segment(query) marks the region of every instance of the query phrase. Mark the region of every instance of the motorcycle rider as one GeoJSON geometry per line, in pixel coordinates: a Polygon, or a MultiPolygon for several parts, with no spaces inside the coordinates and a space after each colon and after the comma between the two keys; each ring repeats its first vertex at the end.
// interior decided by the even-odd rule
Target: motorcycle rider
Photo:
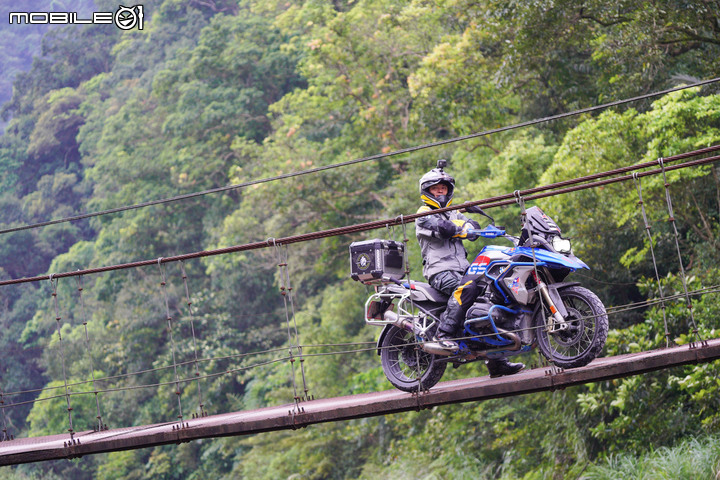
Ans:
{"type": "MultiPolygon", "coordinates": [[[[432,287],[448,295],[452,294],[468,267],[467,253],[461,238],[464,224],[468,223],[474,228],[481,228],[477,222],[466,217],[457,210],[419,217],[416,222],[416,235],[421,248],[423,263],[423,274],[432,287]]],[[[438,167],[431,170],[421,177],[419,182],[421,198],[424,204],[419,209],[417,213],[424,213],[449,206],[452,202],[455,184],[454,178],[442,170],[447,164],[445,160],[438,160],[438,167]]]]}
{"type": "MultiPolygon", "coordinates": [[[[450,296],[447,309],[442,313],[434,342],[449,355],[456,353],[460,346],[453,340],[468,309],[480,292],[474,281],[476,276],[466,276],[465,273],[470,264],[467,259],[467,252],[462,242],[463,238],[473,241],[478,236],[466,233],[467,228],[480,229],[480,225],[474,220],[468,218],[458,211],[454,210],[418,218],[416,222],[416,235],[421,248],[423,263],[423,274],[432,287],[450,296]]],[[[421,177],[419,184],[422,204],[417,213],[424,213],[449,206],[452,202],[455,188],[455,179],[444,171],[447,162],[444,160],[439,160],[436,167],[421,177]]],[[[504,359],[493,359],[486,362],[491,377],[514,374],[524,368],[523,363],[511,363],[504,359]]]]}

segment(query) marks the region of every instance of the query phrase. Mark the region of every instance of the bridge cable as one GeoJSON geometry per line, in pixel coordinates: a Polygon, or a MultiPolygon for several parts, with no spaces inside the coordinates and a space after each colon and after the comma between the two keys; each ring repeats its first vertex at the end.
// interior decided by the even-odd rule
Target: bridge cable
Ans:
{"type": "Polygon", "coordinates": [[[285,250],[285,256],[283,256],[282,244],[278,244],[274,238],[267,240],[268,246],[272,242],[276,254],[279,276],[279,289],[283,300],[288,338],[289,358],[291,369],[291,375],[290,377],[293,388],[295,406],[291,416],[301,412],[300,401],[308,400],[308,389],[304,371],[304,359],[299,340],[299,335],[295,316],[294,305],[292,298],[292,288],[289,282],[288,263],[287,250],[285,250]],[[295,355],[292,350],[295,349],[299,358],[304,392],[303,396],[299,395],[296,381],[295,370],[295,355]],[[293,337],[291,323],[291,316],[293,321],[295,341],[293,341],[293,337]]]}
{"type": "Polygon", "coordinates": [[[200,381],[200,377],[197,342],[194,324],[194,320],[191,297],[190,296],[186,271],[184,262],[181,260],[180,265],[186,296],[186,301],[190,322],[191,331],[193,343],[194,359],[195,375],[198,379],[197,383],[199,412],[191,414],[193,418],[205,417],[209,414],[205,411],[202,392],[202,386],[200,381]]]}
{"type": "MultiPolygon", "coordinates": [[[[706,345],[706,342],[699,333],[697,325],[694,318],[692,302],[688,293],[686,274],[683,263],[681,251],[679,243],[679,235],[676,224],[672,203],[670,191],[670,185],[667,180],[665,165],[665,163],[662,157],[659,157],[658,162],[662,170],[663,179],[665,188],[665,194],[669,217],[668,219],[672,224],[674,233],[675,245],[677,250],[682,282],[685,295],[687,301],[686,305],[690,315],[691,325],[693,329],[692,333],[700,340],[703,345],[706,345]]],[[[695,345],[691,344],[691,348],[695,345]]]]}
{"type": "MultiPolygon", "coordinates": [[[[636,179],[640,176],[638,174],[634,174],[632,178],[636,179]]],[[[400,220],[403,225],[405,224],[404,219],[401,215],[401,220],[400,220]]],[[[514,195],[517,197],[519,194],[517,191],[514,195]]],[[[161,260],[163,259],[159,259],[158,263],[161,263],[161,260]]],[[[686,296],[689,300],[689,298],[686,292],[686,296]]],[[[174,361],[174,365],[178,365],[175,363],[174,361]]],[[[672,208],[672,207],[673,206],[669,207],[672,208]]],[[[389,224],[388,227],[389,229],[389,224]]],[[[694,318],[693,321],[694,323],[694,318]]],[[[299,341],[298,344],[299,346],[299,341]]]]}
{"type": "Polygon", "coordinates": [[[283,262],[285,266],[283,270],[285,273],[285,285],[287,288],[287,297],[290,303],[290,314],[293,320],[293,328],[295,332],[295,347],[297,350],[300,361],[300,375],[302,376],[304,396],[301,399],[305,401],[314,399],[314,397],[308,394],[309,390],[305,376],[305,358],[303,355],[302,346],[300,343],[300,334],[298,333],[297,322],[297,318],[295,314],[295,297],[293,294],[293,288],[290,282],[290,271],[288,249],[287,245],[280,245],[278,248],[278,254],[284,254],[283,262]]]}
{"type": "MultiPolygon", "coordinates": [[[[175,344],[173,336],[173,330],[172,317],[170,313],[168,296],[167,291],[167,283],[165,269],[164,265],[161,264],[162,257],[156,259],[160,273],[161,279],[160,287],[161,286],[163,294],[166,314],[167,328],[171,345],[172,360],[175,377],[175,392],[178,403],[179,414],[178,415],[178,429],[182,429],[186,427],[184,421],[181,398],[181,391],[179,377],[177,369],[176,352],[175,344]]],[[[173,426],[173,430],[175,430],[177,426],[173,426]]]]}
{"type": "MultiPolygon", "coordinates": [[[[530,329],[537,328],[536,335],[538,337],[544,334],[543,330],[548,329],[547,320],[545,317],[545,310],[550,311],[549,307],[546,306],[543,296],[540,291],[540,282],[542,281],[538,273],[538,268],[536,254],[536,244],[531,224],[526,221],[527,215],[525,200],[518,189],[513,193],[516,203],[520,206],[521,225],[528,225],[528,239],[530,243],[533,256],[533,276],[537,286],[538,292],[538,296],[540,303],[540,311],[542,316],[543,324],[536,327],[530,327],[530,329]]],[[[540,365],[544,364],[550,366],[546,374],[552,376],[562,372],[562,368],[556,366],[553,358],[546,358],[539,349],[537,351],[540,365]]],[[[554,329],[555,320],[553,317],[552,324],[554,329]]]]}
{"type": "Polygon", "coordinates": [[[100,405],[100,402],[97,390],[95,373],[94,360],[91,350],[91,344],[89,336],[87,319],[86,315],[82,281],[83,276],[76,277],[78,294],[81,311],[81,319],[84,327],[86,348],[87,354],[89,361],[92,383],[92,389],[95,395],[96,409],[97,413],[96,418],[97,422],[93,429],[97,432],[109,429],[108,426],[103,422],[100,405]]]}
{"type": "MultiPolygon", "coordinates": [[[[656,160],[620,168],[609,171],[519,191],[520,195],[525,195],[527,200],[533,200],[611,184],[633,180],[631,175],[622,176],[603,180],[599,179],[657,165],[656,160]],[[597,180],[590,183],[584,183],[592,180],[597,180]]],[[[297,235],[277,239],[278,243],[288,244],[372,230],[384,227],[389,224],[398,225],[398,218],[380,220],[297,235]]],[[[513,193],[498,196],[434,210],[426,213],[417,213],[405,216],[404,220],[409,222],[424,216],[481,205],[485,208],[492,208],[516,203],[513,193]]],[[[161,257],[160,262],[165,263],[265,248],[271,246],[266,240],[247,244],[168,257],[161,257]]],[[[145,260],[123,264],[93,268],[80,271],[53,274],[58,278],[146,266],[155,264],[158,260],[145,260]]],[[[720,150],[720,144],[709,147],[665,158],[665,163],[702,155],[720,150]]],[[[720,159],[719,155],[690,161],[677,165],[663,167],[669,171],[718,162],[720,159]]],[[[0,281],[0,286],[39,281],[48,279],[47,275],[0,281]]],[[[663,173],[661,168],[637,173],[641,177],[663,173]]]]}
{"type": "Polygon", "coordinates": [[[0,229],[0,235],[14,232],[116,213],[193,198],[206,195],[244,188],[250,186],[316,173],[323,171],[381,159],[445,145],[548,122],[638,101],[691,88],[703,86],[720,81],[720,77],[694,83],[594,106],[505,126],[419,145],[385,153],[377,154],[337,163],[245,182],[156,200],[99,211],[16,227],[0,229]]]}
{"type": "Polygon", "coordinates": [[[268,245],[272,241],[274,247],[276,251],[279,274],[279,287],[280,293],[283,299],[285,312],[288,340],[288,344],[289,354],[288,358],[290,363],[290,378],[293,389],[294,408],[291,414],[294,418],[295,413],[300,411],[299,403],[300,399],[297,390],[293,349],[294,345],[292,341],[292,337],[290,331],[290,320],[284,281],[283,268],[287,266],[281,259],[277,244],[274,238],[267,240],[268,245]]]}
{"type": "MultiPolygon", "coordinates": [[[[660,173],[657,171],[652,172],[645,172],[642,175],[636,174],[633,175],[633,179],[637,180],[641,176],[650,175],[648,174],[660,173]]],[[[698,162],[708,163],[710,161],[717,161],[717,157],[713,157],[709,159],[704,159],[696,162],[696,164],[703,164],[698,162]]],[[[666,168],[663,161],[662,168],[663,166],[662,173],[663,173],[667,170],[678,168],[683,168],[689,165],[684,165],[678,166],[674,168],[666,168]]],[[[685,288],[685,297],[689,300],[689,293],[687,292],[687,288],[685,288]]],[[[51,284],[53,279],[53,278],[57,278],[57,275],[50,275],[51,284]]],[[[672,207],[671,203],[669,207],[670,209],[670,214],[673,218],[672,207]]],[[[66,397],[69,395],[76,395],[67,393],[67,379],[66,381],[66,397]]],[[[676,234],[676,245],[679,249],[679,245],[676,234]]],[[[404,225],[404,218],[401,218],[400,222],[404,225]]],[[[157,261],[160,266],[162,258],[157,261]]],[[[609,182],[619,181],[616,179],[614,179],[609,182]]],[[[666,179],[666,190],[668,189],[667,181],[666,179]]],[[[581,186],[581,188],[590,188],[585,186],[581,186]]],[[[56,299],[56,314],[57,312],[57,301],[56,299]]],[[[550,194],[556,194],[559,192],[554,192],[550,194]]],[[[167,300],[166,302],[166,309],[167,307],[167,300]]],[[[59,319],[59,312],[57,316],[59,319]]],[[[670,193],[666,191],[666,194],[670,193]]],[[[54,282],[52,286],[55,286],[54,282]]],[[[83,394],[88,392],[82,392],[83,394]]],[[[176,376],[177,379],[177,373],[176,376]]]]}
{"type": "Polygon", "coordinates": [[[655,254],[653,244],[653,237],[651,233],[651,227],[648,220],[642,194],[642,189],[640,180],[636,172],[633,172],[633,178],[639,198],[638,204],[641,208],[641,213],[648,239],[649,246],[657,283],[659,290],[662,313],[665,332],[665,336],[666,348],[670,346],[670,334],[667,321],[665,298],[662,284],[660,278],[655,254]]]}
{"type": "MultiPolygon", "coordinates": [[[[70,441],[64,443],[65,447],[76,445],[75,434],[73,427],[72,409],[70,399],[70,393],[68,385],[66,367],[64,347],[61,331],[62,323],[61,324],[62,317],[60,316],[57,295],[57,287],[59,280],[57,279],[53,279],[53,275],[51,274],[49,279],[52,289],[52,297],[56,316],[55,316],[59,346],[64,384],[66,403],[67,401],[67,409],[69,425],[68,431],[70,435],[70,441]]],[[[78,439],[76,443],[80,443],[78,439]]]]}
{"type": "Polygon", "coordinates": [[[287,289],[287,296],[290,306],[290,313],[293,323],[296,349],[298,353],[304,394],[302,400],[307,401],[312,399],[315,397],[310,396],[305,373],[304,364],[305,360],[300,342],[296,316],[293,289],[290,280],[289,257],[288,249],[287,245],[280,245],[277,249],[279,255],[284,254],[283,262],[285,265],[283,270],[285,277],[285,285],[287,289]]]}
{"type": "MultiPolygon", "coordinates": [[[[421,400],[421,395],[429,392],[429,388],[426,388],[422,378],[422,372],[423,364],[420,358],[421,349],[419,347],[421,341],[417,341],[417,336],[412,332],[416,339],[414,352],[416,365],[415,372],[418,382],[417,390],[412,393],[416,401],[416,411],[422,410],[423,406],[421,400]]],[[[399,219],[402,230],[402,239],[404,251],[405,262],[404,271],[410,286],[412,283],[410,272],[411,270],[409,260],[408,250],[409,240],[406,229],[407,224],[404,217],[401,213],[395,220],[399,219]]],[[[414,316],[416,311],[414,303],[413,295],[409,296],[411,312],[414,316]]],[[[393,241],[395,238],[395,225],[388,224],[387,228],[392,230],[393,241]]],[[[395,345],[387,348],[397,348],[395,345]]],[[[430,364],[428,364],[428,369],[430,368],[430,364]]]]}
{"type": "MultiPolygon", "coordinates": [[[[287,347],[280,347],[276,348],[255,352],[199,359],[200,362],[211,362],[221,360],[235,359],[240,358],[258,355],[262,355],[284,351],[287,347]]],[[[106,382],[134,376],[143,375],[149,373],[158,372],[172,368],[174,365],[167,365],[165,366],[151,369],[147,369],[134,372],[98,378],[97,382],[106,382]]],[[[37,394],[46,391],[65,388],[61,386],[56,387],[43,387],[43,388],[4,393],[5,397],[29,394],[37,394]]],[[[69,383],[67,387],[73,387],[87,384],[89,381],[79,381],[81,382],[69,383]]],[[[177,366],[185,366],[194,362],[191,361],[177,363],[177,366]]],[[[372,342],[365,342],[369,344],[372,342]]],[[[40,399],[39,401],[46,399],[40,399]]]]}
{"type": "MultiPolygon", "coordinates": [[[[305,357],[317,357],[333,355],[341,355],[374,351],[378,348],[372,345],[376,342],[357,342],[353,343],[333,344],[311,344],[302,346],[306,348],[324,348],[330,346],[341,346],[368,345],[367,348],[310,354],[304,354],[305,357]]],[[[209,379],[274,363],[285,361],[289,358],[284,357],[244,367],[206,375],[201,378],[209,379]]],[[[98,393],[106,393],[141,389],[169,385],[173,385],[174,381],[160,383],[102,390],[98,393]]],[[[7,408],[40,402],[64,397],[66,395],[58,395],[30,401],[8,404],[7,408]]],[[[720,293],[720,284],[712,287],[706,287],[702,289],[690,292],[691,295],[698,295],[702,293],[720,293]]],[[[661,302],[653,301],[639,302],[627,305],[627,310],[655,305],[661,302]]],[[[525,329],[520,329],[509,332],[514,333],[542,328],[542,325],[525,329]]],[[[665,297],[665,301],[684,298],[684,294],[665,297]]],[[[92,392],[70,392],[69,396],[77,396],[86,395],[92,392]]],[[[608,308],[608,314],[612,309],[614,313],[621,312],[622,307],[608,308]]],[[[196,381],[195,377],[179,380],[183,383],[196,381]]],[[[6,392],[5,396],[15,395],[28,392],[6,392]]],[[[145,373],[146,372],[135,372],[137,373],[122,375],[129,376],[145,373]]],[[[462,337],[464,339],[477,338],[481,336],[462,337]]],[[[264,352],[255,352],[243,356],[260,354],[264,352]]],[[[72,385],[85,384],[89,382],[80,382],[72,385]]],[[[61,386],[45,389],[64,388],[61,386]]],[[[281,348],[274,351],[285,350],[281,348]]],[[[215,359],[204,359],[210,361],[215,359]]],[[[106,379],[97,379],[101,381],[106,379]]]]}
{"type": "Polygon", "coordinates": [[[3,429],[2,430],[2,437],[0,437],[0,442],[5,441],[13,440],[14,436],[8,433],[7,420],[5,409],[6,408],[5,401],[5,395],[0,387],[0,409],[2,412],[3,429]]]}
{"type": "MultiPolygon", "coordinates": [[[[400,214],[395,219],[395,223],[391,224],[389,223],[385,225],[388,231],[388,236],[396,242],[396,225],[402,225],[402,239],[405,259],[404,272],[407,277],[408,284],[411,285],[412,281],[410,275],[410,266],[408,256],[408,245],[409,239],[406,232],[406,223],[404,215],[400,214]]],[[[417,389],[412,392],[416,402],[416,411],[420,411],[423,407],[421,401],[421,394],[429,392],[422,381],[422,373],[423,363],[420,357],[420,348],[414,348],[415,362],[415,366],[412,373],[418,381],[417,389]]],[[[412,315],[416,314],[413,295],[409,295],[408,299],[410,303],[410,311],[412,315]]],[[[411,333],[416,337],[416,342],[408,344],[417,347],[423,342],[417,339],[417,335],[413,332],[411,333]]],[[[380,350],[397,348],[397,346],[392,345],[388,347],[378,346],[380,350]]]]}

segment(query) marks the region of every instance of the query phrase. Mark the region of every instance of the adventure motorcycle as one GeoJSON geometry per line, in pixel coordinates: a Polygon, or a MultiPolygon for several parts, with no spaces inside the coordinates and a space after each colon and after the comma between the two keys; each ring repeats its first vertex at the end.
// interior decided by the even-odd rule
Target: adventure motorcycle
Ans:
{"type": "Polygon", "coordinates": [[[449,354],[432,341],[441,314],[446,308],[448,297],[426,283],[399,280],[404,274],[405,251],[402,243],[383,240],[356,242],[350,246],[352,278],[375,287],[375,291],[365,303],[365,320],[368,324],[384,327],[378,340],[378,350],[385,375],[394,387],[408,392],[431,388],[441,379],[449,362],[456,366],[479,360],[506,358],[527,352],[538,346],[541,353],[557,367],[570,368],[585,366],[601,353],[608,335],[608,319],[604,305],[594,293],[576,282],[565,282],[566,277],[575,270],[589,267],[572,254],[570,241],[564,238],[557,224],[535,205],[524,212],[520,238],[508,235],[502,227],[495,227],[493,219],[478,207],[470,207],[466,211],[490,217],[490,224],[481,230],[467,229],[462,233],[469,237],[506,238],[512,241],[513,247],[491,245],[483,248],[469,267],[467,274],[480,275],[481,293],[467,312],[457,354],[449,354]]]}

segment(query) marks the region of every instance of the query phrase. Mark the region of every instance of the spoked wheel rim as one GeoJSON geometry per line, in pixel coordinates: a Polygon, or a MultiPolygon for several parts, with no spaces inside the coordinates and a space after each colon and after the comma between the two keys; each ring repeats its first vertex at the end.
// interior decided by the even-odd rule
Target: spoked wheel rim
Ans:
{"type": "Polygon", "coordinates": [[[557,345],[567,349],[574,349],[581,351],[586,350],[592,342],[592,334],[588,339],[585,334],[594,333],[595,326],[592,322],[586,323],[584,314],[575,308],[567,308],[568,314],[566,318],[568,325],[566,329],[557,332],[551,335],[551,343],[554,341],[557,345]]]}
{"type": "Polygon", "coordinates": [[[433,360],[433,356],[419,349],[415,343],[415,337],[411,332],[403,331],[395,334],[391,340],[390,345],[387,349],[390,370],[395,373],[398,378],[405,378],[409,382],[417,382],[428,370],[433,360]]]}
{"type": "Polygon", "coordinates": [[[394,326],[388,329],[381,344],[381,360],[384,373],[392,385],[401,390],[411,392],[421,389],[428,389],[435,385],[441,378],[446,368],[446,363],[436,361],[436,356],[423,351],[419,346],[413,333],[394,326]]]}
{"type": "Polygon", "coordinates": [[[573,296],[564,298],[568,314],[566,320],[568,324],[567,329],[557,331],[553,333],[545,333],[551,349],[554,353],[554,356],[570,359],[576,358],[580,356],[590,348],[594,342],[596,334],[596,327],[594,315],[591,306],[583,301],[583,300],[573,296]]]}

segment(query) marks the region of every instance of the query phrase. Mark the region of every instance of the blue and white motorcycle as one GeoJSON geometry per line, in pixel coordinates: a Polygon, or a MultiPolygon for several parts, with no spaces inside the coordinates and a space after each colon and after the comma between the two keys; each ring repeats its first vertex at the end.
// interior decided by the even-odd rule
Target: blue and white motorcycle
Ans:
{"type": "Polygon", "coordinates": [[[590,268],[572,253],[570,241],[564,238],[556,223],[537,207],[526,209],[519,238],[509,235],[478,207],[470,207],[469,212],[482,214],[491,219],[491,224],[480,230],[469,230],[466,234],[488,238],[504,237],[512,241],[513,246],[485,246],[470,265],[467,274],[480,275],[481,293],[467,312],[457,354],[448,355],[432,341],[441,313],[445,310],[448,297],[426,283],[400,280],[384,274],[366,303],[365,321],[369,324],[384,327],[378,341],[378,350],[384,372],[391,384],[401,390],[410,392],[430,388],[440,381],[448,364],[456,366],[480,360],[505,358],[528,352],[537,346],[542,354],[556,366],[562,368],[573,368],[585,366],[602,353],[608,335],[608,318],[604,305],[592,291],[566,279],[572,271],[590,268]]]}

